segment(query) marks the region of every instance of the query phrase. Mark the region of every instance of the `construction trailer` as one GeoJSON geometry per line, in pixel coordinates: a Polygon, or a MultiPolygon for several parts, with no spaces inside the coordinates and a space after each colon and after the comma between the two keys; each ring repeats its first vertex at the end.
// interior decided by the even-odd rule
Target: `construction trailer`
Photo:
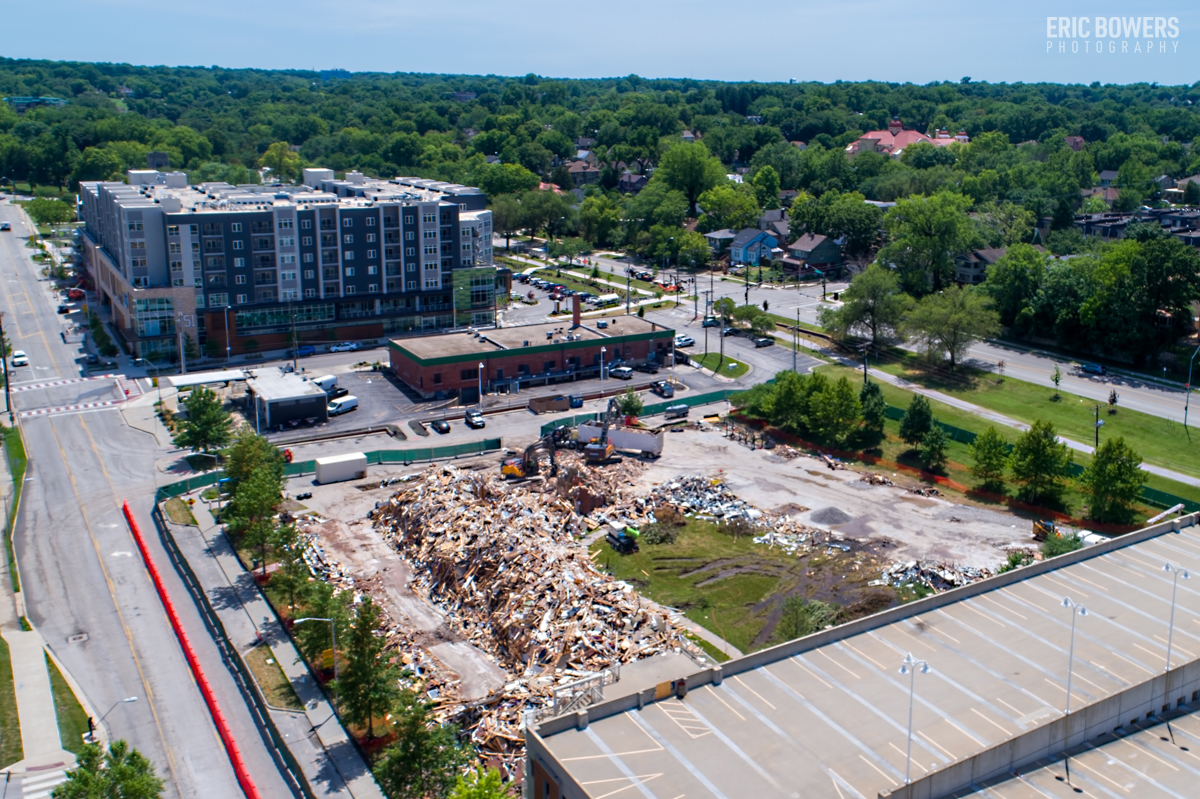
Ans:
{"type": "Polygon", "coordinates": [[[315,472],[317,483],[324,484],[363,478],[367,476],[367,456],[363,453],[348,453],[340,455],[323,457],[315,459],[315,472]]]}

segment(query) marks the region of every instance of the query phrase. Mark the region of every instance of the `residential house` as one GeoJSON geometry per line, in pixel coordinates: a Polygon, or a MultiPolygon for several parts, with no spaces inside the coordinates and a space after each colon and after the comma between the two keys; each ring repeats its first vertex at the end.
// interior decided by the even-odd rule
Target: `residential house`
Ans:
{"type": "Polygon", "coordinates": [[[737,236],[734,231],[727,229],[724,229],[704,234],[704,236],[712,253],[718,256],[724,253],[737,236]]]}
{"type": "Polygon", "coordinates": [[[1081,151],[1086,143],[1086,140],[1082,136],[1074,135],[1072,136],[1066,136],[1066,145],[1075,152],[1081,151]]]}
{"type": "Polygon", "coordinates": [[[1104,187],[1113,185],[1118,180],[1118,172],[1115,170],[1104,170],[1099,173],[1099,186],[1104,187]]]}
{"type": "Polygon", "coordinates": [[[763,212],[758,221],[759,228],[768,232],[777,237],[778,241],[786,241],[788,236],[789,224],[788,214],[786,210],[782,209],[773,209],[763,212]]]}
{"type": "Polygon", "coordinates": [[[807,144],[802,141],[791,141],[790,143],[795,147],[800,150],[804,150],[807,148],[807,144]]]}
{"type": "Polygon", "coordinates": [[[698,137],[693,131],[689,130],[684,130],[681,134],[682,140],[686,143],[692,143],[696,141],[698,137]]]}
{"type": "Polygon", "coordinates": [[[574,161],[583,161],[593,165],[597,163],[596,157],[591,150],[581,149],[577,151],[574,161]]]}
{"type": "Polygon", "coordinates": [[[799,193],[799,190],[787,189],[781,189],[779,193],[780,202],[783,207],[789,208],[799,193]]]}
{"type": "Polygon", "coordinates": [[[894,118],[886,130],[872,131],[865,134],[845,148],[846,155],[851,158],[862,152],[875,152],[887,155],[893,158],[899,158],[906,147],[922,142],[941,147],[957,143],[969,143],[969,137],[963,130],[953,137],[946,131],[937,129],[935,138],[917,131],[904,129],[899,118],[894,118]]]}
{"type": "Polygon", "coordinates": [[[769,256],[772,249],[778,247],[779,242],[777,238],[766,231],[751,228],[747,228],[740,231],[730,244],[730,255],[732,264],[755,266],[765,256],[769,256]]]}
{"type": "Polygon", "coordinates": [[[590,149],[595,146],[596,141],[594,138],[581,136],[576,139],[575,143],[578,149],[590,149]]]}
{"type": "Polygon", "coordinates": [[[1119,189],[1112,186],[1104,186],[1081,190],[1081,195],[1083,199],[1093,196],[1097,196],[1102,199],[1111,207],[1113,203],[1119,196],[1119,189]]]}
{"type": "Polygon", "coordinates": [[[996,263],[1006,252],[1006,248],[989,248],[970,251],[955,258],[955,280],[960,284],[978,284],[984,282],[987,268],[996,263]]]}
{"type": "Polygon", "coordinates": [[[760,115],[746,115],[745,119],[750,123],[759,125],[763,124],[763,117],[760,115]]]}
{"type": "Polygon", "coordinates": [[[800,274],[817,270],[827,274],[842,270],[842,258],[840,246],[834,238],[819,234],[806,233],[788,245],[787,254],[780,260],[784,270],[800,274]]]}
{"type": "Polygon", "coordinates": [[[477,95],[475,92],[462,91],[452,92],[451,98],[457,102],[468,102],[476,99],[477,95]]]}
{"type": "Polygon", "coordinates": [[[573,181],[575,186],[581,186],[592,183],[596,183],[600,180],[601,172],[599,168],[585,161],[574,161],[566,167],[567,171],[570,175],[573,181]]]}
{"type": "Polygon", "coordinates": [[[618,191],[623,194],[635,194],[641,191],[649,181],[648,176],[636,174],[629,172],[625,172],[620,176],[617,186],[618,191]]]}

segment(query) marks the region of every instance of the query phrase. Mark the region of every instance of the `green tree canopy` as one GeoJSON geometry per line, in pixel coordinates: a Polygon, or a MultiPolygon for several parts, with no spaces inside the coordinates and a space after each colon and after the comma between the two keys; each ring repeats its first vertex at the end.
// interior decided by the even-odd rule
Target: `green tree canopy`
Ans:
{"type": "Polygon", "coordinates": [[[270,145],[259,160],[259,165],[270,169],[273,176],[278,179],[287,180],[293,180],[299,176],[302,162],[299,153],[292,151],[288,142],[280,141],[270,145]]]}
{"type": "Polygon", "coordinates": [[[969,446],[973,461],[971,469],[973,476],[980,480],[985,487],[998,488],[1002,486],[1008,463],[1008,445],[995,426],[989,425],[969,446]]]}
{"type": "Polygon", "coordinates": [[[878,253],[880,263],[894,266],[899,270],[902,282],[908,291],[918,294],[940,289],[952,283],[954,257],[975,245],[979,237],[967,212],[971,204],[970,199],[950,191],[941,191],[928,197],[922,196],[901,199],[885,214],[883,222],[889,241],[878,253]]]}
{"type": "Polygon", "coordinates": [[[1126,523],[1133,517],[1133,506],[1138,500],[1148,476],[1141,468],[1142,457],[1126,443],[1122,436],[1105,440],[1094,454],[1092,461],[1085,469],[1080,478],[1089,500],[1089,513],[1091,518],[1104,522],[1126,523]]]}
{"type": "Polygon", "coordinates": [[[931,406],[927,398],[919,394],[914,394],[901,422],[899,432],[900,437],[907,443],[915,446],[920,442],[933,426],[933,415],[931,406]]]}
{"type": "Polygon", "coordinates": [[[376,779],[386,795],[396,798],[439,799],[448,795],[456,786],[460,775],[470,760],[468,749],[458,740],[456,727],[438,724],[431,718],[429,705],[413,692],[405,689],[391,712],[389,730],[395,741],[382,752],[373,770],[376,779]]]}
{"type": "Polygon", "coordinates": [[[672,189],[682,192],[686,198],[690,216],[697,216],[697,201],[700,195],[725,179],[725,170],[720,160],[712,156],[706,146],[701,143],[680,143],[671,147],[663,154],[655,174],[655,178],[660,178],[672,189]]]}
{"type": "Polygon", "coordinates": [[[1046,421],[1036,421],[1029,430],[1023,433],[1017,439],[1010,454],[1009,466],[1014,482],[1020,484],[1022,497],[1031,501],[1057,501],[1063,491],[1067,468],[1072,458],[1070,450],[1066,444],[1058,441],[1057,433],[1053,425],[1046,421]]]}
{"type": "Polygon", "coordinates": [[[948,356],[952,371],[972,344],[979,339],[998,334],[1000,329],[998,314],[993,310],[990,297],[974,289],[953,285],[940,292],[924,296],[906,318],[905,328],[919,344],[929,358],[939,360],[948,356]]]}
{"type": "Polygon", "coordinates": [[[759,206],[764,209],[776,209],[780,207],[780,176],[773,166],[768,164],[761,167],[756,173],[752,181],[753,189],[759,206]]]}
{"type": "Polygon", "coordinates": [[[848,336],[857,331],[869,335],[873,346],[879,346],[888,339],[899,335],[906,315],[911,312],[914,305],[912,298],[900,291],[898,278],[893,272],[874,262],[864,271],[854,277],[850,285],[842,294],[842,305],[838,307],[822,307],[819,312],[820,323],[836,336],[848,336]]]}
{"type": "Polygon", "coordinates": [[[880,386],[875,381],[867,381],[859,392],[859,399],[862,410],[863,426],[868,432],[877,437],[882,436],[886,420],[886,414],[887,404],[880,386]]]}
{"type": "Polygon", "coordinates": [[[194,452],[207,452],[211,449],[223,447],[231,440],[231,419],[228,413],[224,410],[222,401],[214,392],[203,387],[193,390],[183,404],[188,416],[179,425],[179,430],[173,438],[177,447],[190,449],[194,452]]]}
{"type": "Polygon", "coordinates": [[[947,455],[948,438],[944,429],[934,420],[929,430],[922,437],[920,443],[920,455],[921,461],[925,468],[931,471],[938,471],[946,464],[947,455]]]}
{"type": "Polygon", "coordinates": [[[384,653],[385,640],[381,630],[383,619],[381,611],[374,603],[370,596],[366,596],[357,606],[346,646],[347,662],[340,673],[338,692],[344,714],[356,726],[366,725],[369,741],[372,737],[375,718],[400,698],[399,669],[389,663],[384,653]]]}
{"type": "Polygon", "coordinates": [[[713,186],[699,196],[699,204],[705,213],[701,221],[704,231],[710,232],[722,229],[738,230],[756,225],[760,212],[759,204],[752,189],[744,184],[733,184],[726,181],[713,186]]]}
{"type": "Polygon", "coordinates": [[[155,799],[163,795],[164,782],[155,775],[153,764],[139,752],[121,739],[111,743],[106,751],[97,744],[85,745],[76,757],[76,766],[66,772],[66,781],[55,787],[50,795],[55,799],[155,799]]]}

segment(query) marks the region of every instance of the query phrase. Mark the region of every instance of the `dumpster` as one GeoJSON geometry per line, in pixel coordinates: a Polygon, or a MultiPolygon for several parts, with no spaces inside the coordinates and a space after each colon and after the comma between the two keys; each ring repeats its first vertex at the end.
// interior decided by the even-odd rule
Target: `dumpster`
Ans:
{"type": "Polygon", "coordinates": [[[569,402],[570,408],[575,409],[582,408],[583,404],[583,395],[569,395],[569,402]]]}

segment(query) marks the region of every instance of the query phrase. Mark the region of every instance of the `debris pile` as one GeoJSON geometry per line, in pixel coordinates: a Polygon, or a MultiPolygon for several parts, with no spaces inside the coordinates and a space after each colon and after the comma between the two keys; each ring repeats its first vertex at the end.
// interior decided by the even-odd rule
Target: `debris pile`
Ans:
{"type": "Polygon", "coordinates": [[[869,585],[886,585],[898,588],[909,585],[922,585],[936,593],[967,585],[994,575],[990,569],[921,561],[908,561],[895,563],[883,571],[880,579],[872,581],[869,585]]]}
{"type": "Polygon", "coordinates": [[[658,505],[667,504],[684,514],[694,514],[698,518],[729,520],[741,518],[753,522],[763,518],[763,513],[735,495],[720,479],[694,476],[681,478],[657,487],[653,499],[658,505]]]}
{"type": "Polygon", "coordinates": [[[896,485],[888,478],[879,474],[867,472],[860,476],[859,482],[866,483],[871,485],[890,486],[896,485]]]}
{"type": "Polygon", "coordinates": [[[923,497],[938,497],[942,495],[938,489],[931,487],[915,487],[907,489],[908,493],[923,497]]]}
{"type": "MultiPolygon", "coordinates": [[[[526,708],[549,705],[554,687],[618,664],[680,649],[680,631],[671,617],[643,603],[630,586],[598,571],[586,550],[576,543],[583,526],[568,497],[573,480],[507,485],[496,474],[465,471],[449,465],[431,468],[369,514],[378,531],[415,567],[411,587],[437,603],[456,632],[495,659],[513,678],[500,693],[476,703],[464,703],[455,695],[453,681],[430,679],[437,689],[438,716],[465,725],[485,755],[520,756],[524,738],[520,726],[526,708]]],[[[618,493],[621,474],[592,469],[601,484],[590,489],[618,493]]],[[[417,662],[419,643],[397,631],[388,636],[417,662]]]]}

